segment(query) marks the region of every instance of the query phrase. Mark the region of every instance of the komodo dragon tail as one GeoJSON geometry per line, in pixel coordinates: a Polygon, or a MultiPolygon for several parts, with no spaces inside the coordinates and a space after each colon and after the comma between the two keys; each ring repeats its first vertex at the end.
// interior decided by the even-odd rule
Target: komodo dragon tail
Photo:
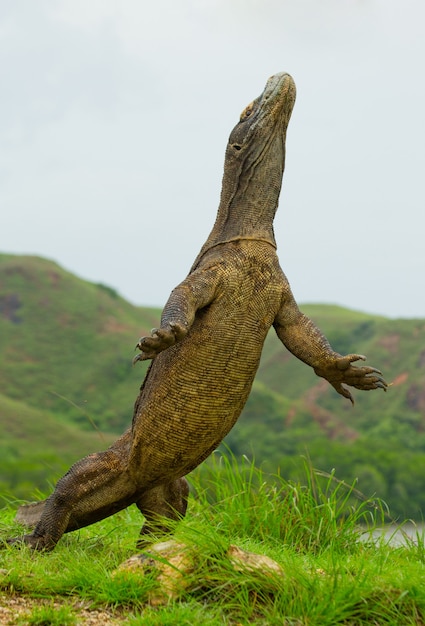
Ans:
{"type": "Polygon", "coordinates": [[[31,503],[20,506],[16,513],[15,520],[16,522],[25,526],[31,528],[36,526],[40,519],[45,506],[46,500],[43,501],[31,503]]]}

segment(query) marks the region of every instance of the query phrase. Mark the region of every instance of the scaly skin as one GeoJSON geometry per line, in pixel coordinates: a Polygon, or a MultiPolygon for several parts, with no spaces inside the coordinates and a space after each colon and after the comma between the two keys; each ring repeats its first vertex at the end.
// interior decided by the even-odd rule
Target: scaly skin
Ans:
{"type": "Polygon", "coordinates": [[[277,208],[284,167],[286,130],[295,100],[295,86],[291,77],[283,73],[270,77],[262,95],[246,108],[230,136],[226,152],[221,200],[216,221],[187,278],[173,290],[163,310],[160,327],[137,343],[140,353],[135,360],[153,359],[135,404],[132,427],[104,452],[91,455],[75,464],[61,480],[47,501],[21,508],[17,518],[35,527],[32,533],[9,542],[21,541],[36,549],[52,549],[64,533],[88,525],[135,503],[146,518],[139,547],[155,532],[163,530],[160,517],[176,519],[185,514],[188,490],[185,476],[205,459],[218,445],[236,422],[246,402],[258,367],[265,338],[271,326],[287,349],[330,382],[337,392],[352,401],[351,393],[344,384],[363,390],[387,388],[380,371],[368,366],[355,367],[352,362],[365,359],[360,355],[343,356],[335,352],[313,322],[299,311],[288,282],[279,265],[273,230],[273,219],[277,208]]]}

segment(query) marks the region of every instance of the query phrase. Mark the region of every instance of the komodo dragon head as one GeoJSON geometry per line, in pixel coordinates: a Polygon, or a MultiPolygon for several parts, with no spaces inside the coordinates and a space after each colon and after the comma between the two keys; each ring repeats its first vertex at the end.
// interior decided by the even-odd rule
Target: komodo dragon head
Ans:
{"type": "Polygon", "coordinates": [[[277,209],[285,161],[285,141],[287,128],[295,101],[296,89],[292,77],[286,73],[278,73],[269,78],[262,94],[244,109],[237,124],[231,132],[226,151],[220,204],[215,224],[201,251],[200,256],[211,247],[226,242],[243,238],[265,240],[274,245],[273,220],[277,209]]]}

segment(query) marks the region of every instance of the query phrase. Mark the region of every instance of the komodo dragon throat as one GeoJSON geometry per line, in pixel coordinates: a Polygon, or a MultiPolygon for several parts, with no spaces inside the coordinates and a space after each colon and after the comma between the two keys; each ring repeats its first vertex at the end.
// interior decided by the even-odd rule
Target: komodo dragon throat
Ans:
{"type": "Polygon", "coordinates": [[[186,513],[188,487],[185,476],[202,462],[218,445],[236,422],[247,400],[259,363],[264,341],[271,325],[287,349],[330,383],[338,393],[352,401],[351,393],[343,384],[362,390],[388,387],[379,370],[365,366],[353,366],[353,362],[366,358],[356,354],[345,356],[336,353],[314,323],[299,310],[278,261],[273,228],[284,168],[286,131],[295,99],[295,85],[290,75],[280,72],[269,79],[262,94],[245,109],[230,136],[226,151],[220,206],[214,226],[185,280],[173,290],[163,310],[160,327],[138,341],[139,354],[135,360],[153,359],[135,404],[132,426],[106,451],[90,455],[73,465],[46,501],[21,507],[16,519],[34,528],[31,534],[12,539],[10,543],[23,542],[36,549],[52,549],[64,533],[89,525],[135,503],[145,518],[138,547],[145,545],[153,534],[162,530],[160,518],[178,519],[186,513]]]}

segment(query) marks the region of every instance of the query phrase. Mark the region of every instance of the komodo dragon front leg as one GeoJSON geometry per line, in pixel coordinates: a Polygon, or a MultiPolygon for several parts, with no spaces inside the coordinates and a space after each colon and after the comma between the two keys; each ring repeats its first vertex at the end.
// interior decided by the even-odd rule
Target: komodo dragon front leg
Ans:
{"type": "Polygon", "coordinates": [[[349,385],[360,390],[371,390],[381,388],[386,391],[388,385],[385,381],[380,370],[366,366],[352,366],[353,362],[367,359],[362,355],[357,354],[341,355],[334,351],[326,338],[310,319],[299,310],[288,285],[288,289],[280,310],[274,322],[274,327],[278,336],[287,349],[299,359],[312,367],[317,375],[326,379],[338,393],[350,400],[354,405],[354,400],[351,393],[343,384],[349,385]]]}
{"type": "Polygon", "coordinates": [[[186,279],[173,290],[162,312],[160,328],[151,330],[151,335],[140,338],[136,346],[141,352],[133,359],[133,363],[154,358],[162,351],[172,346],[180,341],[186,336],[194,321],[197,311],[211,303],[216,294],[223,269],[220,263],[209,267],[202,267],[190,273],[186,279]]]}

